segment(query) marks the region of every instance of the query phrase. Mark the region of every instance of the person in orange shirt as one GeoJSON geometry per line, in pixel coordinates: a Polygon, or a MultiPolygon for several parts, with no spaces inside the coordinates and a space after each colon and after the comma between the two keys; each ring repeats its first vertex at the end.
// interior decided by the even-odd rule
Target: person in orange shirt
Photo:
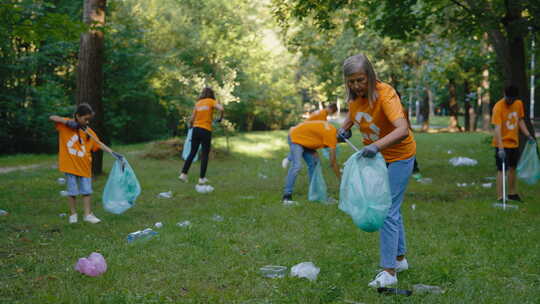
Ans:
{"type": "Polygon", "coordinates": [[[307,121],[318,120],[322,120],[326,121],[327,120],[327,116],[332,115],[337,112],[337,106],[335,103],[331,103],[325,108],[321,110],[314,111],[306,120],[307,121]]]}
{"type": "Polygon", "coordinates": [[[389,85],[378,80],[372,65],[366,56],[360,53],[344,60],[343,71],[349,107],[348,115],[338,132],[342,133],[351,128],[354,123],[362,131],[364,148],[360,152],[363,157],[372,158],[380,151],[387,164],[392,198],[392,204],[380,232],[380,265],[383,269],[368,286],[373,287],[383,287],[397,283],[397,272],[408,269],[408,264],[405,258],[406,249],[404,228],[400,209],[408,181],[413,169],[416,151],[416,144],[404,114],[400,99],[393,88],[389,85]]]}
{"type": "Polygon", "coordinates": [[[211,88],[207,87],[202,90],[202,91],[196,103],[190,120],[190,124],[193,129],[191,141],[191,151],[183,166],[179,179],[184,182],[188,182],[188,178],[187,174],[200,145],[202,146],[201,157],[200,175],[198,183],[203,184],[208,182],[206,175],[209,154],[211,146],[212,131],[213,113],[214,109],[220,110],[220,115],[216,122],[221,122],[224,112],[223,106],[216,100],[214,92],[211,88]]]}
{"type": "Polygon", "coordinates": [[[508,176],[508,184],[509,190],[508,199],[521,202],[522,201],[516,190],[516,174],[515,170],[520,156],[519,147],[519,130],[527,136],[531,141],[535,142],[534,138],[529,132],[524,122],[524,110],[522,101],[518,99],[518,89],[514,86],[509,86],[505,88],[505,97],[496,103],[492,111],[492,123],[494,126],[494,134],[492,144],[495,149],[495,154],[496,164],[498,172],[497,177],[497,190],[498,200],[502,201],[503,197],[502,180],[502,164],[504,161],[508,176]]]}
{"type": "Polygon", "coordinates": [[[283,203],[289,203],[293,201],[292,196],[295,182],[298,174],[302,166],[302,162],[302,157],[308,166],[308,173],[310,181],[319,160],[318,155],[316,150],[322,148],[328,147],[330,150],[330,162],[334,172],[339,180],[340,176],[339,167],[336,160],[337,130],[333,125],[325,121],[315,120],[317,121],[305,121],[291,128],[289,132],[288,139],[290,150],[288,158],[292,164],[288,171],[282,199],[283,203]]]}
{"type": "Polygon", "coordinates": [[[91,152],[95,152],[101,148],[106,151],[113,154],[117,158],[123,158],[120,154],[114,152],[108,147],[101,142],[93,130],[88,126],[90,121],[93,117],[94,113],[90,105],[83,103],[78,105],[73,119],[65,118],[59,116],[53,115],[48,118],[55,123],[55,126],[59,134],[59,170],[65,174],[67,187],[68,199],[70,210],[69,223],[77,223],[78,217],[76,210],[76,196],[81,194],[84,206],[84,215],[83,220],[94,224],[101,221],[91,212],[92,176],[92,157],[91,152]]]}

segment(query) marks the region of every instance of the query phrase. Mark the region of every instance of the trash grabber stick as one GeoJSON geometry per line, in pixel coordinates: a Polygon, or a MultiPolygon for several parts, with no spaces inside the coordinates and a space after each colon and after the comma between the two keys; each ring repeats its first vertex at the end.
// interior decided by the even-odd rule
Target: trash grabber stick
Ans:
{"type": "Polygon", "coordinates": [[[359,152],[360,150],[346,138],[340,134],[338,135],[345,140],[356,152],[359,152]]]}
{"type": "Polygon", "coordinates": [[[505,163],[505,159],[503,159],[502,166],[502,174],[503,174],[502,178],[503,202],[503,209],[507,208],[506,207],[506,180],[505,163]]]}

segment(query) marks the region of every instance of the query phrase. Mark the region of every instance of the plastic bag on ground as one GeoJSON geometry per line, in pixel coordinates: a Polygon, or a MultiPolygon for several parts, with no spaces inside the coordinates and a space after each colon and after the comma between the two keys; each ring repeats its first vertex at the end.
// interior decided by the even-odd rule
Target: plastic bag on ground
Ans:
{"type": "Polygon", "coordinates": [[[527,142],[524,149],[517,166],[517,176],[524,181],[529,184],[535,184],[540,178],[540,160],[538,155],[536,143],[527,142]]]}
{"type": "MultiPolygon", "coordinates": [[[[188,133],[185,140],[182,152],[182,157],[185,161],[188,158],[191,151],[191,144],[192,134],[193,128],[189,128],[188,133]]],[[[193,162],[197,161],[198,160],[198,156],[200,149],[200,145],[199,148],[193,160],[193,162]]]]}
{"type": "Polygon", "coordinates": [[[302,263],[294,265],[291,269],[291,277],[294,277],[305,278],[311,281],[315,281],[317,278],[321,269],[317,267],[311,262],[302,262],[302,263]]]}
{"type": "Polygon", "coordinates": [[[374,158],[368,158],[362,157],[359,151],[350,157],[345,164],[345,169],[341,180],[339,209],[343,211],[351,216],[356,226],[367,232],[373,232],[379,230],[383,224],[392,202],[387,168],[384,160],[381,154],[378,152],[374,158]]]}
{"type": "Polygon", "coordinates": [[[478,162],[475,160],[470,158],[464,157],[456,157],[452,158],[448,161],[454,166],[473,166],[477,165],[478,162]]]}
{"type": "Polygon", "coordinates": [[[103,274],[107,269],[107,265],[105,259],[100,253],[92,252],[88,258],[80,258],[74,267],[76,271],[86,275],[94,277],[103,274]]]}
{"type": "Polygon", "coordinates": [[[103,208],[109,212],[116,214],[121,214],[134,205],[136,198],[141,194],[141,188],[136,176],[126,159],[121,160],[116,160],[110,173],[103,193],[103,208]]]}
{"type": "Polygon", "coordinates": [[[313,201],[323,202],[324,203],[328,201],[327,188],[322,171],[321,165],[320,161],[316,166],[312,177],[310,183],[309,187],[308,200],[313,201]]]}

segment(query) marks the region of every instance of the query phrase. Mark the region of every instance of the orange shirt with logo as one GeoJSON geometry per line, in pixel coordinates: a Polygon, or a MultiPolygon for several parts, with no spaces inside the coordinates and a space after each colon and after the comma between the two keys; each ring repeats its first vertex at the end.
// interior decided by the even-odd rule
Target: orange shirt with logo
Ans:
{"type": "Polygon", "coordinates": [[[205,129],[212,132],[212,126],[213,110],[216,106],[218,104],[216,100],[209,98],[199,99],[195,105],[195,120],[192,127],[197,127],[205,129]]]}
{"type": "MultiPolygon", "coordinates": [[[[370,107],[368,100],[360,97],[354,100],[349,103],[349,117],[359,128],[363,136],[363,144],[368,145],[382,138],[393,131],[396,127],[391,123],[401,118],[406,119],[403,107],[397,94],[391,86],[382,82],[377,82],[376,89],[378,96],[377,100],[370,107]]],[[[391,162],[408,159],[412,157],[416,154],[416,143],[409,128],[409,135],[399,143],[382,150],[381,152],[386,162],[391,162]]]]}
{"type": "MultiPolygon", "coordinates": [[[[82,130],[74,130],[62,123],[55,123],[55,126],[59,134],[59,171],[83,177],[92,177],[92,172],[91,168],[92,160],[92,153],[100,149],[100,146],[82,130]]],[[[94,131],[87,127],[88,132],[97,138],[98,138],[94,131]]]]}
{"type": "Polygon", "coordinates": [[[337,129],[329,123],[324,121],[305,121],[290,129],[290,133],[291,141],[304,147],[315,150],[326,147],[336,148],[337,142],[337,129]]]}
{"type": "Polygon", "coordinates": [[[324,109],[316,111],[307,118],[306,121],[321,120],[327,121],[328,112],[326,109],[324,109]]]}
{"type": "MultiPolygon", "coordinates": [[[[492,124],[500,126],[503,145],[504,148],[517,148],[519,145],[519,120],[524,117],[524,110],[522,100],[515,100],[512,105],[507,105],[504,98],[496,103],[492,111],[492,124]]],[[[492,146],[497,147],[498,145],[494,136],[492,143],[492,146]]]]}

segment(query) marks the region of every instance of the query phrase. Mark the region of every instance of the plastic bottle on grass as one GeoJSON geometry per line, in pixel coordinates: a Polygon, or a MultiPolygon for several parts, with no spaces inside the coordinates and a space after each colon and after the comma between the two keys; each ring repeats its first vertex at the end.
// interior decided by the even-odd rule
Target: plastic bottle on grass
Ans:
{"type": "Polygon", "coordinates": [[[414,293],[419,293],[417,294],[426,293],[440,294],[444,293],[444,292],[441,287],[422,284],[415,284],[414,286],[413,284],[413,289],[414,293]]]}
{"type": "Polygon", "coordinates": [[[158,233],[150,228],[148,228],[141,231],[141,230],[128,234],[127,239],[128,243],[131,243],[138,240],[145,239],[149,239],[158,234],[158,233]]]}

